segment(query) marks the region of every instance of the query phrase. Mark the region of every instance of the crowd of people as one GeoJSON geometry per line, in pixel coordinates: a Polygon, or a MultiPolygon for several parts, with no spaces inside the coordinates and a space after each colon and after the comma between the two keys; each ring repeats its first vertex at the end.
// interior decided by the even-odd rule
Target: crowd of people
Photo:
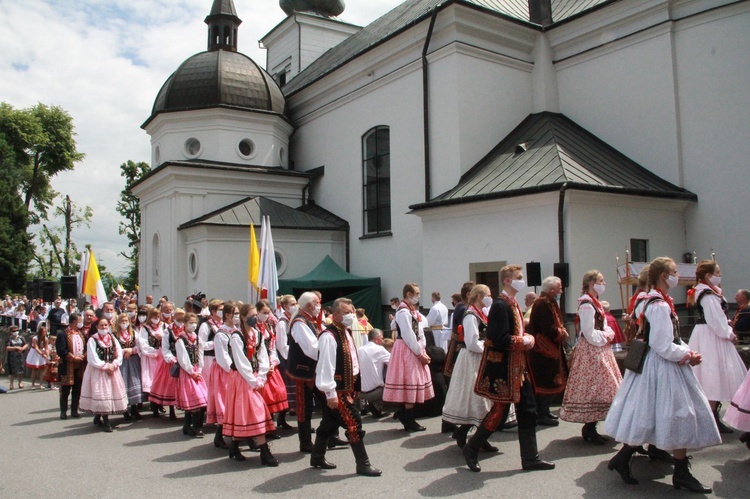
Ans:
{"type": "Polygon", "coordinates": [[[442,392],[442,431],[451,432],[470,471],[480,472],[479,451],[498,452],[488,438],[512,419],[517,428],[522,470],[552,470],[556,465],[538,455],[536,426],[557,426],[563,421],[582,424],[581,439],[598,446],[612,438],[623,445],[607,465],[629,484],[638,484],[629,466],[635,452],[674,465],[673,486],[703,493],[712,491],[691,474],[686,451],[721,444],[721,435],[734,433],[730,425],[744,432],[739,438],[750,447],[750,376],[734,345],[750,318],[750,292],[741,289],[735,297],[739,308],[731,319],[727,319],[727,302],[721,290],[721,268],[712,260],[697,264],[696,284],[687,295],[699,314],[688,344],[681,339],[678,315],[669,292],[678,284],[677,266],[670,258],[657,258],[641,272],[638,289],[623,316],[625,331],[613,329],[608,304],[601,299],[607,286],[602,272],[592,269],[582,277],[573,339],[557,302],[563,291],[562,281],[553,275],[543,280],[540,294],[518,295],[527,289],[521,266],[511,264],[500,269],[500,293],[495,297],[488,286],[469,281],[451,298],[454,308],[452,315],[434,291],[429,314],[420,313],[421,291],[417,283],[406,283],[401,298],[394,298],[389,334],[371,326],[364,312],[346,298],[337,298],[328,309],[321,306],[321,294],[314,291],[278,297],[275,306],[265,299],[253,304],[190,295],[179,309],[164,296],[157,305],[149,295],[141,306],[134,295],[120,294],[97,311],[57,299],[48,312],[43,303],[31,304],[38,315],[24,315],[27,304],[7,297],[3,305],[4,321],[13,323],[6,348],[11,390],[16,380],[20,389],[25,368],[31,369],[32,387],[43,379],[60,385],[60,419],[94,414],[94,425],[112,433],[111,415],[140,420],[145,406],[156,417],[178,418],[175,409],[183,411],[183,435],[202,439],[204,424],[215,426],[213,446],[228,450],[228,458],[244,462],[241,444],[259,451],[262,465],[279,466],[267,442],[279,437],[278,428],[292,430],[286,416],[295,414],[300,452],[310,454],[310,466],[330,470],[337,466],[325,459],[328,448],[349,445],[353,453],[358,475],[379,476],[382,472],[371,464],[364,444],[363,413],[383,418],[386,405],[396,409],[393,415],[408,433],[426,430],[417,421],[418,409],[442,392]],[[613,346],[634,341],[647,344],[637,368],[628,363],[623,376],[613,346]],[[436,347],[436,333],[450,327],[450,339],[445,349],[436,347]],[[18,330],[37,321],[30,344],[21,339],[18,330]],[[550,410],[554,400],[562,400],[558,415],[550,410]],[[722,422],[719,411],[723,402],[730,402],[722,422]],[[321,411],[313,436],[313,410],[321,411]],[[524,295],[525,312],[518,302],[524,295]]]}

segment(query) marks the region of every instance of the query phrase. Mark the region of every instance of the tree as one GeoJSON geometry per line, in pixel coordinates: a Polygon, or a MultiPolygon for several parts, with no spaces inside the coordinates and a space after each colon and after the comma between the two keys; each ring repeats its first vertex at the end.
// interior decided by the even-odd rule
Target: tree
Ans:
{"type": "Polygon", "coordinates": [[[74,275],[79,271],[80,263],[78,258],[79,253],[76,245],[72,238],[72,233],[75,228],[82,226],[90,227],[93,210],[90,206],[81,207],[71,201],[70,196],[65,196],[62,205],[56,206],[53,212],[56,218],[62,218],[62,226],[49,228],[47,224],[43,224],[42,231],[39,235],[40,247],[34,257],[41,274],[39,277],[48,278],[54,278],[58,275],[74,275]]]}
{"type": "Polygon", "coordinates": [[[129,273],[123,285],[128,289],[133,289],[138,281],[138,244],[140,240],[140,229],[141,221],[139,199],[131,193],[131,187],[152,170],[147,162],[134,162],[129,160],[120,165],[121,174],[125,179],[125,186],[121,192],[117,207],[118,213],[126,219],[119,224],[119,233],[128,237],[130,250],[130,254],[121,253],[133,263],[129,273]]]}
{"type": "Polygon", "coordinates": [[[27,212],[17,188],[19,180],[18,171],[10,166],[15,163],[15,149],[6,139],[5,135],[0,130],[0,242],[0,292],[4,293],[19,292],[24,292],[28,267],[32,253],[32,246],[27,232],[28,224],[27,212]]]}

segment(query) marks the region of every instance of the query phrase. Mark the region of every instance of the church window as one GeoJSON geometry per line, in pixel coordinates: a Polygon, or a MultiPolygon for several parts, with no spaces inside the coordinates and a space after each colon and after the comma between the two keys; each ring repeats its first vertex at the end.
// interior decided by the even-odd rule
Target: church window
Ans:
{"type": "Polygon", "coordinates": [[[196,137],[191,137],[185,142],[184,151],[185,155],[189,158],[193,159],[199,156],[201,152],[201,143],[196,137]]]}
{"type": "Polygon", "coordinates": [[[390,131],[388,126],[378,126],[367,132],[362,138],[363,162],[363,203],[364,235],[372,235],[390,233],[391,228],[390,169],[390,131]]]}
{"type": "Polygon", "coordinates": [[[243,158],[249,158],[253,156],[255,152],[255,145],[252,140],[246,138],[241,140],[238,144],[238,150],[240,154],[243,158]]]}
{"type": "Polygon", "coordinates": [[[152,247],[152,280],[155,285],[159,284],[160,266],[160,242],[158,234],[154,234],[153,238],[152,247]]]}
{"type": "Polygon", "coordinates": [[[286,151],[284,147],[280,148],[279,153],[280,166],[284,167],[285,165],[286,167],[286,151]]]}
{"type": "Polygon", "coordinates": [[[649,262],[648,253],[648,240],[642,239],[631,239],[630,244],[631,248],[630,261],[635,262],[649,262]]]}
{"type": "Polygon", "coordinates": [[[192,277],[196,277],[198,272],[198,263],[197,254],[194,249],[190,254],[188,260],[188,267],[189,273],[192,277]]]}
{"type": "Polygon", "coordinates": [[[154,154],[154,163],[157,167],[160,163],[160,147],[158,146],[156,146],[154,154]]]}

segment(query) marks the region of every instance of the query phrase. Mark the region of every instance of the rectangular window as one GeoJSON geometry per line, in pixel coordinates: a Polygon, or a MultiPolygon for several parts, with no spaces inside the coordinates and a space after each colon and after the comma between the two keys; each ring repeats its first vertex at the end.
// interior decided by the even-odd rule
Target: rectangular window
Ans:
{"type": "Polygon", "coordinates": [[[635,262],[649,262],[648,251],[648,240],[642,239],[630,239],[630,261],[635,262]]]}
{"type": "Polygon", "coordinates": [[[362,142],[363,158],[363,207],[364,235],[373,235],[389,233],[391,229],[390,198],[390,141],[389,126],[380,126],[372,129],[363,136],[362,142]]]}

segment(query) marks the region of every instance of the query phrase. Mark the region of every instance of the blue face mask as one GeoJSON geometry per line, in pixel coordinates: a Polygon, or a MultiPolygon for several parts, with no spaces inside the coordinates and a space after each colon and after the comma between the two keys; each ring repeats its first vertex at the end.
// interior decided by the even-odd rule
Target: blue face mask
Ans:
{"type": "Polygon", "coordinates": [[[252,316],[254,317],[247,317],[245,323],[246,321],[246,325],[250,327],[255,327],[257,323],[257,316],[252,316]]]}

